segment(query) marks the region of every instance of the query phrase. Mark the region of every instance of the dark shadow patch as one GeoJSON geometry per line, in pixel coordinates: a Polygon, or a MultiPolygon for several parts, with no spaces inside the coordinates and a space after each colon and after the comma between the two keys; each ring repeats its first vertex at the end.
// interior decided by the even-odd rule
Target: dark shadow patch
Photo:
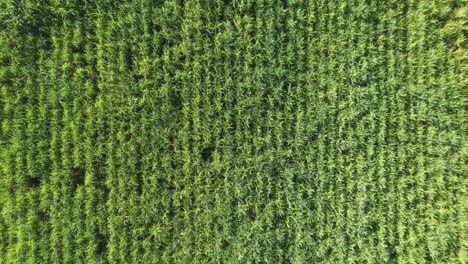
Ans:
{"type": "MultiPolygon", "coordinates": [[[[132,82],[135,84],[141,83],[144,79],[144,76],[136,71],[132,71],[132,76],[131,74],[132,82]]],[[[142,98],[142,93],[140,88],[140,94],[139,98],[142,98]]]]}
{"type": "Polygon", "coordinates": [[[3,85],[7,87],[12,87],[14,85],[13,78],[14,78],[7,70],[8,74],[5,76],[4,74],[4,77],[2,81],[3,85]]]}
{"type": "MultiPolygon", "coordinates": [[[[175,171],[181,168],[182,166],[181,162],[177,160],[173,159],[171,159],[170,162],[170,169],[174,171],[175,171]]],[[[174,140],[170,140],[170,142],[174,142],[174,140]]]]}
{"type": "Polygon", "coordinates": [[[169,102],[173,109],[177,110],[178,111],[182,110],[182,97],[180,91],[172,90],[170,90],[168,95],[169,97],[169,102]]]}
{"type": "Polygon", "coordinates": [[[106,202],[107,201],[109,196],[110,190],[108,186],[103,182],[105,181],[102,181],[102,184],[103,198],[106,202]]]}
{"type": "Polygon", "coordinates": [[[230,245],[230,244],[227,240],[223,239],[221,243],[221,248],[222,250],[226,250],[230,245]]]}
{"type": "Polygon", "coordinates": [[[6,67],[10,66],[11,64],[12,66],[12,61],[11,56],[9,56],[5,54],[3,54],[2,56],[1,54],[0,61],[0,65],[6,67]]]}
{"type": "Polygon", "coordinates": [[[178,57],[178,63],[182,65],[184,65],[185,64],[187,60],[187,56],[183,53],[179,53],[177,57],[178,57]]]}
{"type": "Polygon", "coordinates": [[[347,148],[341,150],[341,155],[348,155],[349,153],[349,149],[345,149],[347,148]]]}
{"type": "Polygon", "coordinates": [[[210,146],[206,147],[201,150],[201,157],[204,162],[211,162],[213,161],[213,157],[214,147],[210,146]]]}
{"type": "Polygon", "coordinates": [[[78,54],[84,56],[85,54],[86,53],[84,44],[80,43],[81,44],[71,45],[71,52],[74,54],[78,54]]]}
{"type": "Polygon", "coordinates": [[[77,186],[82,186],[84,185],[85,177],[85,169],[81,167],[77,167],[79,168],[72,168],[71,173],[71,179],[72,185],[71,187],[73,191],[77,191],[75,190],[79,187],[77,186]]]}
{"type": "Polygon", "coordinates": [[[158,178],[157,180],[156,178],[156,182],[158,186],[163,186],[167,185],[167,180],[162,178],[158,178]]]}
{"type": "Polygon", "coordinates": [[[97,233],[95,238],[96,240],[96,253],[100,255],[106,255],[107,253],[107,248],[108,240],[106,236],[100,233],[97,233]]]}
{"type": "Polygon", "coordinates": [[[237,118],[234,117],[230,120],[232,120],[230,124],[231,124],[231,135],[235,135],[236,133],[237,130],[238,132],[238,125],[239,127],[238,123],[237,118]]]}
{"type": "MultiPolygon", "coordinates": [[[[60,15],[52,10],[45,4],[36,4],[26,5],[20,1],[7,7],[7,13],[10,13],[11,17],[4,26],[13,26],[22,37],[31,36],[38,40],[42,40],[43,43],[50,42],[51,34],[50,28],[54,25],[60,16],[60,15]],[[18,23],[12,23],[9,21],[18,21],[18,23]]],[[[44,48],[50,49],[51,47],[45,44],[44,48]]]]}
{"type": "Polygon", "coordinates": [[[158,240],[159,244],[156,249],[159,252],[164,252],[167,248],[168,247],[167,243],[161,242],[163,241],[159,241],[158,240]]]}
{"type": "Polygon", "coordinates": [[[398,255],[396,251],[394,250],[392,250],[389,257],[389,260],[396,263],[396,262],[398,259],[398,255]]]}
{"type": "Polygon", "coordinates": [[[137,179],[136,177],[136,182],[137,182],[135,190],[137,195],[140,196],[142,195],[143,191],[143,173],[140,172],[136,174],[137,179]]]}
{"type": "MultiPolygon", "coordinates": [[[[294,173],[293,176],[293,182],[296,184],[306,184],[307,182],[307,177],[306,177],[303,175],[298,173],[294,173]]],[[[270,199],[272,199],[271,197],[270,199]]]]}
{"type": "Polygon", "coordinates": [[[256,217],[256,212],[255,214],[254,208],[248,208],[247,212],[247,216],[250,222],[251,221],[255,221],[256,217]]]}
{"type": "Polygon", "coordinates": [[[38,213],[38,219],[41,221],[47,221],[48,218],[49,220],[49,216],[48,213],[44,210],[46,209],[39,209],[37,215],[38,213]]]}
{"type": "Polygon", "coordinates": [[[34,176],[30,177],[26,177],[26,183],[27,187],[32,188],[36,188],[40,187],[41,183],[41,178],[38,176],[34,176]]]}
{"type": "Polygon", "coordinates": [[[28,103],[28,98],[25,96],[23,96],[19,98],[19,103],[22,105],[24,105],[28,103]]]}
{"type": "MultiPolygon", "coordinates": [[[[402,17],[406,16],[410,8],[410,3],[406,2],[408,1],[403,1],[404,4],[403,5],[402,9],[401,16],[404,16],[402,17]]],[[[394,8],[397,10],[398,8],[399,7],[394,8]]],[[[456,2],[455,0],[454,2],[456,2]]]]}
{"type": "Polygon", "coordinates": [[[290,89],[292,85],[290,82],[283,82],[282,86],[281,95],[280,93],[280,98],[283,100],[288,97],[290,90],[290,89]]]}
{"type": "Polygon", "coordinates": [[[127,70],[128,68],[131,72],[134,68],[134,66],[133,55],[131,47],[127,47],[125,50],[125,59],[127,70]]]}
{"type": "MultiPolygon", "coordinates": [[[[180,190],[180,188],[176,188],[178,187],[172,182],[168,180],[162,179],[158,179],[158,183],[160,183],[160,185],[161,189],[165,189],[172,193],[178,190],[180,190]]],[[[182,187],[183,189],[183,186],[182,187]]]]}
{"type": "Polygon", "coordinates": [[[161,25],[158,24],[154,24],[153,26],[153,30],[156,32],[160,33],[162,30],[162,29],[161,25]]]}

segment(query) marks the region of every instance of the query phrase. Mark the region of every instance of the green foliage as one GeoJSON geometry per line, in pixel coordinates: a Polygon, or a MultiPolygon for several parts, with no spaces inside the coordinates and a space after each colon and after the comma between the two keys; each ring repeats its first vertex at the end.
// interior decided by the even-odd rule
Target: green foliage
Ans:
{"type": "Polygon", "coordinates": [[[466,138],[466,25],[467,9],[466,0],[361,1],[250,0],[228,1],[65,1],[1,0],[0,13],[0,263],[467,263],[466,138]]]}

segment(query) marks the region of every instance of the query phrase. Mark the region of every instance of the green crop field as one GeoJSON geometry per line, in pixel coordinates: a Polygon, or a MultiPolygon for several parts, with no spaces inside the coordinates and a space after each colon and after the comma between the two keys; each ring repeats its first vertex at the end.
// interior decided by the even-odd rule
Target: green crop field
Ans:
{"type": "Polygon", "coordinates": [[[466,0],[153,0],[119,1],[0,0],[0,263],[273,263],[468,263],[468,126],[467,29],[468,4],[466,0]]]}

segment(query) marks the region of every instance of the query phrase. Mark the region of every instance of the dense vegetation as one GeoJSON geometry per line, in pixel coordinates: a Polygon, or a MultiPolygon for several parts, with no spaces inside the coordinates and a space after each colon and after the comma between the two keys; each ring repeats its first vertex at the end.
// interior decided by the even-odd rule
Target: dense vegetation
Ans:
{"type": "Polygon", "coordinates": [[[144,1],[101,1],[0,0],[0,263],[468,263],[467,251],[466,124],[466,1],[424,0],[334,0],[144,1]]]}

